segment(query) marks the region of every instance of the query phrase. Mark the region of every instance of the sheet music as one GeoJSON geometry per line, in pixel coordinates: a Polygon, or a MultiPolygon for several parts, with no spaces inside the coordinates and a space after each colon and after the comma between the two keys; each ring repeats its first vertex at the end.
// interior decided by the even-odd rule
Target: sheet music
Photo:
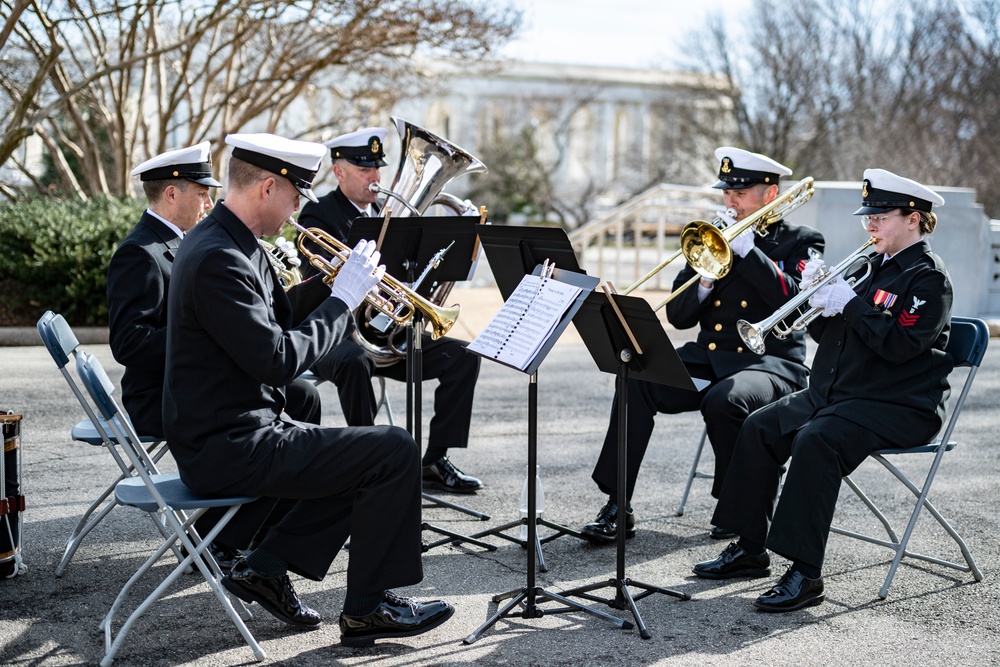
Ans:
{"type": "Polygon", "coordinates": [[[581,291],[579,287],[547,277],[525,275],[516,289],[480,335],[468,345],[470,350],[521,370],[526,369],[581,291]]]}

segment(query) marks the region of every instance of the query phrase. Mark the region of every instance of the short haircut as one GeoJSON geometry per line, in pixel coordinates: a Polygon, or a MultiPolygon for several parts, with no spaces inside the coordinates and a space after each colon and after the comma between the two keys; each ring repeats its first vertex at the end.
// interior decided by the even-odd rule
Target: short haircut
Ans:
{"type": "Polygon", "coordinates": [[[235,157],[231,157],[229,162],[228,173],[228,184],[229,188],[237,190],[244,190],[261,181],[268,177],[277,177],[277,175],[241,159],[235,157]]]}
{"type": "Polygon", "coordinates": [[[148,202],[151,204],[155,204],[159,202],[168,186],[173,185],[186,192],[189,181],[177,178],[179,179],[162,179],[142,181],[142,187],[148,202]]]}

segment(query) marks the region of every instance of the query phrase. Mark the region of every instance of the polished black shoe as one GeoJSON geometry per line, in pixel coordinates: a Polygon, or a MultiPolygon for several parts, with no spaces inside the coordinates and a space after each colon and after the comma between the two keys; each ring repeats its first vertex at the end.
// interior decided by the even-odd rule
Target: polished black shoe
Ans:
{"type": "Polygon", "coordinates": [[[736,533],[713,525],[711,528],[709,535],[711,539],[722,540],[732,540],[738,537],[736,533]]]}
{"type": "Polygon", "coordinates": [[[702,578],[715,579],[725,579],[741,577],[749,577],[753,578],[769,576],[771,572],[769,555],[765,553],[757,555],[752,555],[747,552],[734,541],[723,550],[717,558],[696,564],[693,569],[694,574],[702,578]]]}
{"type": "Polygon", "coordinates": [[[807,607],[821,604],[825,599],[823,578],[811,579],[789,567],[776,585],[756,599],[753,604],[760,611],[772,613],[779,613],[792,611],[807,607]]]}
{"type": "Polygon", "coordinates": [[[463,494],[472,494],[483,488],[483,483],[477,478],[465,474],[454,465],[446,455],[431,463],[422,467],[422,479],[424,488],[430,488],[463,494]]]}
{"type": "MultiPolygon", "coordinates": [[[[605,544],[615,541],[617,537],[618,506],[614,499],[609,499],[605,506],[600,510],[594,522],[587,524],[581,529],[581,533],[593,544],[605,544]]],[[[632,539],[636,534],[636,519],[631,506],[626,507],[626,538],[632,539]]]]}
{"type": "Polygon", "coordinates": [[[322,620],[320,614],[302,603],[292,586],[288,575],[274,578],[261,577],[254,572],[242,557],[233,565],[232,569],[222,580],[222,585],[232,594],[245,602],[257,602],[272,615],[297,629],[310,630],[318,628],[322,620]]]}
{"type": "Polygon", "coordinates": [[[230,572],[235,564],[242,556],[238,550],[213,542],[210,546],[210,552],[223,573],[226,574],[230,572]]]}
{"type": "Polygon", "coordinates": [[[454,607],[442,600],[421,601],[396,595],[390,591],[386,591],[383,601],[374,611],[366,615],[358,617],[341,614],[339,621],[341,632],[341,643],[346,646],[357,647],[371,646],[376,639],[416,636],[441,625],[454,614],[454,607]]]}

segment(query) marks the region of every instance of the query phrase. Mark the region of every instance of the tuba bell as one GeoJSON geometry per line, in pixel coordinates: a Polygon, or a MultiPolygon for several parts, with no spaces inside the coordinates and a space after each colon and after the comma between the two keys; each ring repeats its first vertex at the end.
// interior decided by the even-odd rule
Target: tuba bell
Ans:
{"type": "MultiPolygon", "coordinates": [[[[469,152],[423,128],[401,118],[391,117],[400,138],[401,147],[398,168],[390,188],[383,188],[377,183],[370,184],[370,191],[401,203],[401,211],[391,211],[392,218],[422,216],[435,204],[449,209],[456,215],[480,215],[481,222],[485,220],[485,212],[471,208],[459,198],[443,191],[449,182],[462,175],[487,172],[486,165],[469,152]]],[[[359,325],[354,335],[355,341],[371,355],[376,366],[383,367],[396,363],[405,356],[402,327],[398,324],[391,325],[384,333],[369,324],[378,314],[370,305],[355,315],[359,325]]],[[[435,285],[428,300],[434,305],[443,306],[453,286],[453,282],[447,281],[435,285]]],[[[432,266],[427,266],[412,289],[416,290],[432,266]]]]}

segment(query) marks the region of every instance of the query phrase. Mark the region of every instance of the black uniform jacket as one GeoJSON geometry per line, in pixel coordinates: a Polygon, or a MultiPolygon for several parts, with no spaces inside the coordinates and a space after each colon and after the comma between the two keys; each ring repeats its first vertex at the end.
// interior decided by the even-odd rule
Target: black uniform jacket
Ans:
{"type": "Polygon", "coordinates": [[[273,462],[270,453],[280,446],[281,432],[274,427],[285,404],[283,388],[341,340],[354,327],[350,312],[341,300],[329,298],[329,289],[318,280],[308,281],[290,291],[293,301],[285,294],[253,233],[220,201],[209,216],[187,235],[175,261],[175,269],[169,296],[166,373],[163,402],[164,425],[169,445],[184,481],[198,492],[210,493],[250,474],[258,474],[273,462]]]}
{"type": "MultiPolygon", "coordinates": [[[[338,188],[320,197],[316,203],[308,202],[303,206],[298,219],[299,224],[308,228],[316,227],[323,230],[339,241],[346,243],[353,221],[362,215],[357,208],[338,188]]],[[[309,265],[302,274],[307,277],[314,275],[318,271],[313,267],[309,265]]],[[[379,208],[377,204],[372,207],[377,214],[379,208]]]]}
{"type": "MultiPolygon", "coordinates": [[[[768,337],[766,355],[758,355],[749,349],[738,334],[736,324],[741,318],[754,323],[769,317],[791,297],[799,292],[798,284],[806,262],[814,256],[821,256],[826,243],[819,232],[808,227],[794,226],[780,220],[768,227],[766,236],[755,236],[755,247],[743,258],[733,254],[733,265],[729,273],[715,283],[712,291],[702,303],[698,301],[698,284],[692,285],[667,305],[667,319],[676,328],[685,329],[700,325],[697,341],[687,343],[678,349],[678,355],[685,364],[710,364],[717,377],[722,378],[747,369],[767,371],[804,387],[809,373],[804,363],[806,352],[804,333],[799,332],[782,340],[768,337]]],[[[690,266],[685,266],[679,273],[674,283],[674,290],[696,274],[690,266]]]]}
{"type": "Polygon", "coordinates": [[[111,349],[115,359],[125,367],[122,383],[123,404],[138,431],[145,434],[162,435],[162,392],[166,351],[167,295],[174,256],[181,243],[181,237],[155,217],[146,212],[114,253],[108,268],[107,285],[111,349]]]}
{"type": "MultiPolygon", "coordinates": [[[[857,287],[858,298],[849,300],[840,316],[816,318],[809,331],[819,344],[813,363],[809,389],[782,398],[789,406],[780,413],[783,432],[790,432],[815,415],[835,414],[902,445],[922,444],[940,429],[950,388],[947,377],[955,364],[945,350],[949,334],[953,294],[949,276],[940,258],[932,253],[925,239],[899,252],[857,287]]],[[[876,254],[873,265],[879,266],[884,256],[876,254]]]]}

